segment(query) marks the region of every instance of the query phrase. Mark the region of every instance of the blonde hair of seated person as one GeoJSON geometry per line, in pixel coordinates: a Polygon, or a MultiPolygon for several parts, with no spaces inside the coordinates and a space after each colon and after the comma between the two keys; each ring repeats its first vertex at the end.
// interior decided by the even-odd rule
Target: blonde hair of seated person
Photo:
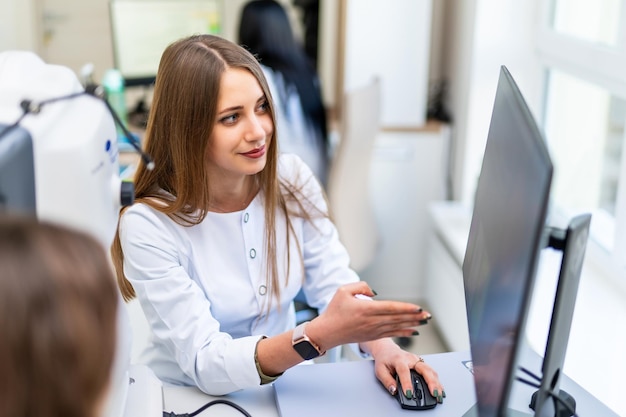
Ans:
{"type": "Polygon", "coordinates": [[[116,316],[118,296],[111,265],[105,250],[96,240],[85,234],[60,226],[38,222],[34,219],[3,215],[0,219],[0,417],[91,417],[100,416],[109,387],[116,340],[116,316]]]}

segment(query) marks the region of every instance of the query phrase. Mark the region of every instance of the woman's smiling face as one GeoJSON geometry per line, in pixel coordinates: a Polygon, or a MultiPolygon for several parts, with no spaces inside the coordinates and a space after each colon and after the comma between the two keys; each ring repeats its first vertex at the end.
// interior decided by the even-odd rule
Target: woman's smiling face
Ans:
{"type": "Polygon", "coordinates": [[[229,68],[222,75],[218,100],[216,120],[209,143],[207,154],[210,173],[218,173],[222,177],[226,175],[231,177],[256,175],[266,166],[266,154],[274,128],[266,97],[256,78],[248,70],[229,68]]]}

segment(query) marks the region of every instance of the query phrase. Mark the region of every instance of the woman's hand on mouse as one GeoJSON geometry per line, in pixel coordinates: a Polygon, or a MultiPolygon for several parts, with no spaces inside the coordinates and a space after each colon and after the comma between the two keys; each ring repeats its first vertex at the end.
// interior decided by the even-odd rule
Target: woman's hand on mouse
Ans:
{"type": "Polygon", "coordinates": [[[389,337],[409,337],[416,334],[415,327],[425,324],[432,316],[417,304],[395,301],[384,301],[371,300],[376,295],[365,282],[358,282],[340,287],[324,312],[309,323],[307,330],[309,337],[317,343],[325,350],[347,343],[357,343],[389,337]]]}
{"type": "Polygon", "coordinates": [[[409,390],[413,390],[413,386],[410,375],[410,370],[415,369],[418,373],[422,375],[428,386],[430,392],[437,400],[441,404],[446,395],[443,386],[440,381],[437,372],[419,356],[401,349],[392,339],[383,339],[362,344],[363,348],[373,356],[375,361],[375,372],[378,379],[389,392],[394,396],[398,389],[405,393],[409,390]],[[399,376],[401,387],[397,386],[395,375],[399,376]]]}

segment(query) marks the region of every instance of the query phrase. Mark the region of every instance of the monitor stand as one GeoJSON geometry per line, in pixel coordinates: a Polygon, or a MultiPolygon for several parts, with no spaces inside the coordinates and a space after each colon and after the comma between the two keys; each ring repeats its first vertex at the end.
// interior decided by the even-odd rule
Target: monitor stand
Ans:
{"type": "Polygon", "coordinates": [[[566,230],[552,228],[547,246],[562,252],[562,258],[552,315],[542,367],[542,374],[541,378],[536,377],[540,385],[538,390],[532,395],[530,406],[535,412],[536,417],[571,417],[576,411],[576,401],[571,395],[559,388],[571,326],[588,237],[591,218],[591,214],[582,214],[571,219],[566,230]],[[551,396],[558,395],[558,400],[551,396]]]}
{"type": "MultiPolygon", "coordinates": [[[[565,407],[555,400],[553,406],[553,410],[548,412],[556,417],[571,417],[572,413],[565,407]]],[[[573,396],[563,390],[559,390],[558,394],[557,394],[561,401],[568,405],[570,410],[576,410],[576,402],[573,396]]],[[[540,391],[536,391],[531,398],[530,406],[534,411],[536,408],[536,402],[540,391]]]]}

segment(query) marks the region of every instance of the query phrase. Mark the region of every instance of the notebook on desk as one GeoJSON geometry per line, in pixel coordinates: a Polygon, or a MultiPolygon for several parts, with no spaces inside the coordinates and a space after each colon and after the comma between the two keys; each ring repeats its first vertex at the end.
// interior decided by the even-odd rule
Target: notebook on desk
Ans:
{"type": "MultiPolygon", "coordinates": [[[[281,417],[306,417],[383,416],[387,417],[416,415],[415,411],[402,409],[395,397],[391,396],[377,379],[375,375],[373,361],[369,360],[319,364],[308,366],[297,366],[290,369],[274,383],[277,408],[281,417]]],[[[418,412],[420,416],[436,417],[441,416],[461,416],[475,404],[475,396],[472,375],[465,364],[470,358],[469,352],[452,352],[424,356],[425,360],[437,371],[446,391],[446,398],[443,403],[430,410],[418,412]]]]}

